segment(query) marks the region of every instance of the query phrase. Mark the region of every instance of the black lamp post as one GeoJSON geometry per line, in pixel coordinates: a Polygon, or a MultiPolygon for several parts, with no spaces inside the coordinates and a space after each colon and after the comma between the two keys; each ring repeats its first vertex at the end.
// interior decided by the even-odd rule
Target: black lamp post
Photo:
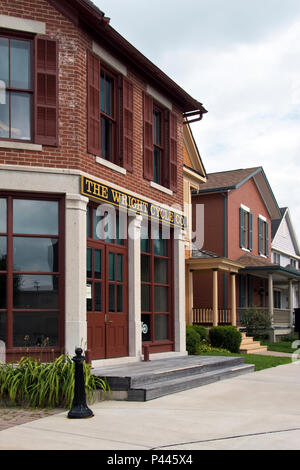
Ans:
{"type": "Polygon", "coordinates": [[[84,378],[83,364],[85,360],[85,356],[82,356],[83,351],[81,348],[77,348],[75,351],[76,356],[72,359],[75,364],[75,377],[74,396],[73,400],[72,407],[68,414],[68,418],[73,419],[79,419],[93,417],[94,415],[92,411],[88,407],[86,401],[85,383],[84,378]]]}

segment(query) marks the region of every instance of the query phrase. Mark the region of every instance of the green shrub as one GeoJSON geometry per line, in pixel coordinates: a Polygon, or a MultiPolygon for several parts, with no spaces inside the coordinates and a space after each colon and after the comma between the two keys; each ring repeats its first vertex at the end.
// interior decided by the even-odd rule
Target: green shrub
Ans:
{"type": "Polygon", "coordinates": [[[260,336],[266,334],[266,330],[271,327],[271,322],[270,317],[268,311],[262,310],[258,310],[254,308],[249,309],[245,310],[241,313],[241,317],[240,321],[242,326],[246,328],[246,332],[248,336],[260,336]]]}
{"type": "Polygon", "coordinates": [[[207,340],[208,337],[206,328],[204,326],[198,325],[193,325],[193,329],[199,334],[201,341],[203,340],[207,340]]]}
{"type": "MultiPolygon", "coordinates": [[[[0,364],[0,401],[12,406],[26,406],[34,408],[51,408],[58,407],[71,408],[74,392],[74,363],[68,356],[62,355],[51,363],[42,363],[33,358],[26,357],[21,359],[18,363],[0,364]]],[[[106,393],[108,386],[105,381],[91,374],[91,366],[84,362],[84,370],[87,398],[92,398],[93,392],[98,389],[102,389],[106,393]]]]}
{"type": "Polygon", "coordinates": [[[233,353],[239,353],[240,346],[242,338],[241,333],[233,326],[218,326],[212,327],[209,331],[209,337],[212,347],[215,347],[225,349],[233,353]]]}
{"type": "Polygon", "coordinates": [[[201,339],[199,334],[192,325],[187,325],[186,328],[186,348],[188,352],[189,355],[193,355],[197,354],[198,350],[199,347],[201,343],[201,339]]]}

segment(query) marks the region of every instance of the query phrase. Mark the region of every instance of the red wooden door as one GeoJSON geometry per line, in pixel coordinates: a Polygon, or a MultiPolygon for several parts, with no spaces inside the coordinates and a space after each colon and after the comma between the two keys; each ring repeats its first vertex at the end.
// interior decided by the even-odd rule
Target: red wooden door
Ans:
{"type": "Polygon", "coordinates": [[[114,246],[110,244],[95,242],[89,242],[87,250],[87,313],[88,349],[91,355],[91,359],[97,359],[128,356],[128,308],[127,279],[127,249],[122,246],[114,246]]]}

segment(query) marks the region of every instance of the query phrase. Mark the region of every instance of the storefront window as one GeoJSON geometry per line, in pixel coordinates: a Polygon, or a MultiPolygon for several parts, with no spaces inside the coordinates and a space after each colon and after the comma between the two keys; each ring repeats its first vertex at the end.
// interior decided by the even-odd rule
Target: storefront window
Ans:
{"type": "Polygon", "coordinates": [[[6,199],[0,199],[0,233],[6,233],[7,219],[7,218],[6,199]]]}
{"type": "Polygon", "coordinates": [[[142,224],[141,247],[141,297],[142,319],[142,341],[153,343],[167,341],[171,344],[172,338],[171,326],[172,322],[172,310],[171,301],[173,289],[172,286],[172,257],[171,259],[172,248],[171,233],[168,238],[163,235],[164,230],[162,226],[149,228],[142,224]],[[151,233],[151,237],[146,238],[149,233],[151,233]]]}
{"type": "Polygon", "coordinates": [[[61,313],[61,307],[60,296],[63,289],[63,280],[60,266],[63,254],[61,250],[59,227],[59,200],[53,200],[21,199],[21,197],[6,196],[5,198],[0,198],[0,241],[0,337],[6,329],[6,321],[10,325],[8,329],[10,333],[6,339],[8,349],[16,347],[59,347],[59,317],[61,313]],[[7,208],[11,208],[7,213],[7,208]]]}

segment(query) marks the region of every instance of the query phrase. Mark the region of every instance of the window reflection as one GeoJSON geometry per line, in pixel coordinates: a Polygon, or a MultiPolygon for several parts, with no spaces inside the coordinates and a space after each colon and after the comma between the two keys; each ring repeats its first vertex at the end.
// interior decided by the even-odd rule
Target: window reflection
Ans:
{"type": "Polygon", "coordinates": [[[23,93],[11,92],[11,139],[31,140],[31,95],[28,93],[23,93]]]}
{"type": "Polygon", "coordinates": [[[13,255],[13,261],[14,271],[45,272],[58,272],[58,240],[46,238],[14,237],[13,246],[14,246],[13,255]]]}
{"type": "Polygon", "coordinates": [[[6,271],[7,267],[6,265],[7,251],[7,242],[6,237],[0,237],[0,271],[6,271]]]}
{"type": "MultiPolygon", "coordinates": [[[[7,212],[6,208],[7,206],[6,199],[0,199],[0,233],[6,233],[7,229],[7,212]]],[[[1,106],[0,104],[0,108],[1,110],[1,106]]]]}
{"type": "Polygon", "coordinates": [[[59,304],[58,295],[58,276],[49,276],[27,275],[14,275],[13,280],[13,299],[15,308],[38,309],[57,309],[59,304]]]}
{"type": "Polygon", "coordinates": [[[13,202],[13,229],[14,233],[27,234],[52,235],[58,235],[58,201],[39,201],[33,200],[15,199],[13,202]]]}
{"type": "Polygon", "coordinates": [[[14,312],[13,317],[13,346],[16,347],[32,346],[45,347],[53,347],[58,346],[58,312],[14,312]]]}

